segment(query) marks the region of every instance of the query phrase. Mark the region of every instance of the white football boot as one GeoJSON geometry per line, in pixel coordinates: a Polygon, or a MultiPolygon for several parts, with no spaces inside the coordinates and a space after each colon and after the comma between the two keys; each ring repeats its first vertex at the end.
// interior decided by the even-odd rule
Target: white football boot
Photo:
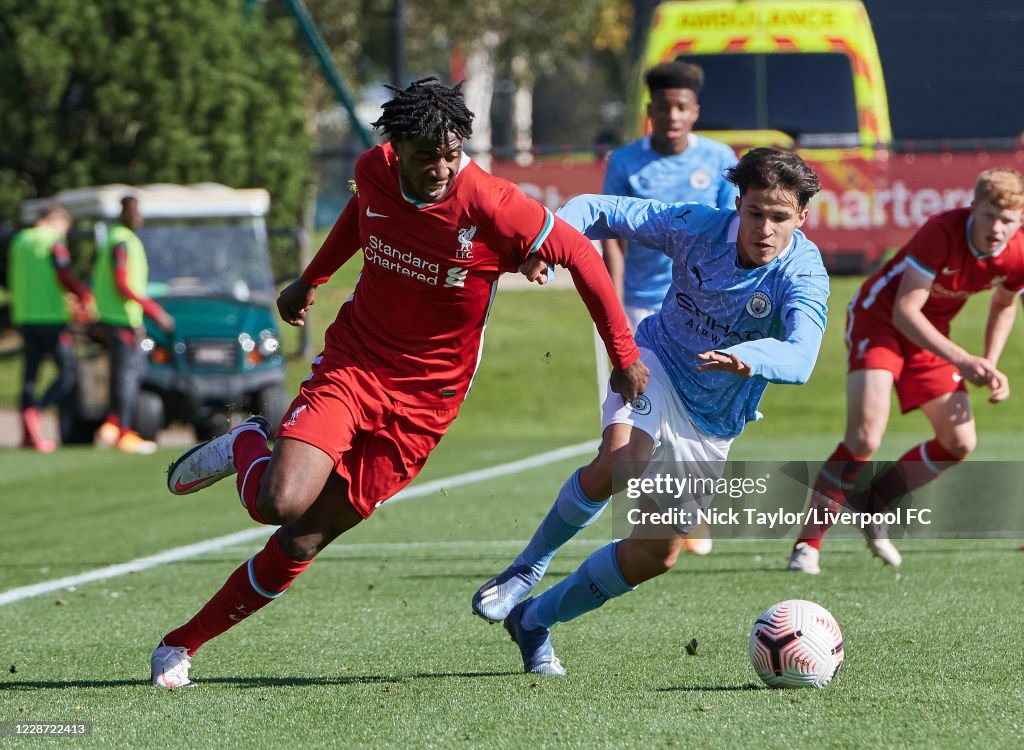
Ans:
{"type": "Polygon", "coordinates": [[[886,564],[895,567],[900,567],[902,560],[901,554],[890,540],[886,538],[873,539],[869,538],[867,541],[867,545],[873,556],[880,558],[886,564]]]}
{"type": "Polygon", "coordinates": [[[269,421],[262,416],[254,415],[228,430],[225,434],[194,446],[184,453],[167,468],[167,484],[171,494],[182,495],[192,493],[209,486],[223,478],[236,473],[236,468],[233,461],[233,447],[235,438],[244,431],[257,430],[268,440],[273,436],[273,427],[269,421]]]}
{"type": "Polygon", "coordinates": [[[898,568],[902,561],[901,555],[889,538],[888,525],[884,523],[861,525],[861,530],[867,541],[867,545],[873,556],[880,558],[886,564],[898,568]]]}
{"type": "Polygon", "coordinates": [[[809,574],[816,575],[820,573],[820,568],[819,564],[820,554],[819,550],[805,542],[801,542],[796,545],[792,552],[787,569],[793,572],[801,572],[809,574]]]}
{"type": "Polygon", "coordinates": [[[151,683],[154,687],[167,688],[167,689],[185,687],[193,684],[188,677],[188,672],[191,666],[190,658],[186,647],[174,647],[161,645],[153,653],[151,657],[151,683]]]}

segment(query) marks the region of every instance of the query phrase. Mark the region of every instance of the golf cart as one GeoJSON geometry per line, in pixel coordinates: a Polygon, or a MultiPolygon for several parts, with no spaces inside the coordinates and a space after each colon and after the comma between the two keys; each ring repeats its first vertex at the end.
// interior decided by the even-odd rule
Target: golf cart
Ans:
{"type": "MultiPolygon", "coordinates": [[[[146,366],[134,417],[135,430],[147,440],[173,421],[193,424],[199,440],[215,436],[227,429],[231,412],[258,412],[276,422],[288,405],[284,387],[285,367],[274,308],[275,292],[264,217],[269,209],[269,195],[264,189],[233,189],[216,183],[187,186],[157,184],[138,187],[111,185],[63,191],[45,201],[25,201],[22,220],[32,221],[42,203],[57,201],[69,211],[78,227],[89,221],[96,247],[103,246],[109,226],[118,221],[123,196],[137,196],[145,223],[137,232],[145,247],[149,269],[148,293],[175,319],[175,330],[169,337],[146,318],[146,335],[141,344],[146,356],[146,366]]],[[[95,336],[79,336],[80,373],[78,393],[69,415],[61,415],[65,442],[88,442],[105,416],[109,367],[105,349],[95,336]]]]}

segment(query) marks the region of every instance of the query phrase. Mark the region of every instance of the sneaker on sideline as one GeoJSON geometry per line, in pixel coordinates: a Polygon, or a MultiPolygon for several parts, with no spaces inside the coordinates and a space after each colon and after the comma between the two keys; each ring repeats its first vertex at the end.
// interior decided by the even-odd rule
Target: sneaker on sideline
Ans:
{"type": "Polygon", "coordinates": [[[146,440],[133,431],[129,430],[121,434],[115,446],[117,450],[126,453],[144,455],[150,455],[156,452],[157,448],[157,442],[146,440]]]}
{"type": "Polygon", "coordinates": [[[120,427],[112,422],[106,420],[97,430],[94,437],[94,446],[102,448],[114,448],[117,444],[121,435],[120,427]]]}

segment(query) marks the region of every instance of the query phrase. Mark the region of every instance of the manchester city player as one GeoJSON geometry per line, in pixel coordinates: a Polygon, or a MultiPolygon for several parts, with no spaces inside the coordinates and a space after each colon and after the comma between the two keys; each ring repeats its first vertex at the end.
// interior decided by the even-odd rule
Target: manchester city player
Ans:
{"type": "MultiPolygon", "coordinates": [[[[652,199],[667,202],[695,202],[719,208],[732,208],[737,196],[736,187],[725,178],[725,170],[736,164],[736,157],[729,145],[692,133],[700,112],[698,98],[704,83],[704,72],[699,66],[678,60],[654,66],[645,73],[645,80],[651,99],[646,110],[652,133],[615,150],[609,157],[602,190],[603,194],[652,199]]],[[[672,281],[672,258],[638,240],[623,244],[617,237],[602,241],[604,261],[622,301],[631,328],[634,332],[641,320],[659,309],[672,281]]]]}
{"type": "MultiPolygon", "coordinates": [[[[593,240],[616,236],[657,249],[672,259],[672,283],[660,312],[643,320],[636,334],[642,360],[651,372],[645,394],[625,405],[609,391],[603,407],[603,434],[598,456],[568,479],[533,538],[508,569],[484,585],[472,599],[474,612],[491,621],[500,621],[519,646],[526,672],[560,675],[565,673],[552,647],[549,629],[599,607],[673,567],[689,527],[684,523],[667,528],[639,522],[629,538],[600,547],[575,572],[536,598],[527,598],[560,546],[599,516],[610,495],[623,489],[627,480],[657,475],[657,465],[712,466],[725,462],[730,445],[748,422],[760,418],[757,406],[768,382],[801,384],[807,380],[816,361],[826,322],[828,279],[817,247],[800,232],[811,197],[821,188],[817,176],[798,155],[764,147],[748,152],[726,175],[739,190],[735,211],[620,197],[588,195],[571,200],[558,214],[593,240]]],[[[658,510],[661,497],[642,498],[642,509],[658,510]]],[[[692,498],[705,506],[711,498],[692,498]]]]}
{"type": "MultiPolygon", "coordinates": [[[[733,208],[737,194],[736,187],[725,178],[725,170],[737,163],[732,147],[692,132],[700,113],[699,97],[704,85],[704,71],[700,66],[677,60],[659,64],[646,71],[644,79],[651,98],[646,111],[651,133],[614,151],[609,157],[602,192],[606,194],[652,199],[667,202],[695,202],[718,208],[733,208]]],[[[641,320],[659,310],[672,280],[672,258],[638,241],[626,243],[616,238],[602,241],[604,261],[621,300],[631,329],[635,333],[641,320]]],[[[705,556],[711,552],[712,542],[707,524],[699,524],[684,542],[684,550],[705,556]]]]}

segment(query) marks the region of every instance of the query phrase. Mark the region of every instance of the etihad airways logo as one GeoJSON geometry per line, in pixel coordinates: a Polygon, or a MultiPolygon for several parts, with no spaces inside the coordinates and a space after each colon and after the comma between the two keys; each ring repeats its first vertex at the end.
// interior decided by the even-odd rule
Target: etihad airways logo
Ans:
{"type": "Polygon", "coordinates": [[[744,341],[760,340],[765,334],[758,330],[746,330],[737,328],[726,321],[719,320],[710,312],[701,308],[697,301],[691,295],[684,293],[677,293],[675,297],[678,308],[689,316],[683,325],[687,328],[711,341],[714,346],[735,344],[744,341]]]}
{"type": "Polygon", "coordinates": [[[439,286],[442,277],[446,288],[463,287],[469,270],[458,266],[446,270],[443,277],[440,263],[425,259],[410,251],[402,250],[386,243],[374,235],[370,235],[364,249],[364,259],[366,263],[375,265],[401,275],[432,286],[439,286]]]}

